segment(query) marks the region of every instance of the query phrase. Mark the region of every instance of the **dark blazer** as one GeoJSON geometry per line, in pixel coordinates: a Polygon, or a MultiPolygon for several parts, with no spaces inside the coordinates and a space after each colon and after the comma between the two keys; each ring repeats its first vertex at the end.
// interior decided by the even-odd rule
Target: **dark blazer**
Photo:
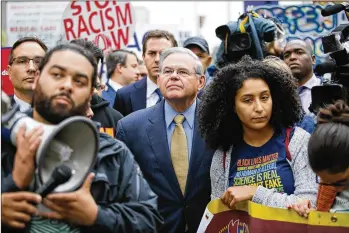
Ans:
{"type": "Polygon", "coordinates": [[[194,123],[194,129],[192,150],[190,160],[186,189],[184,196],[181,191],[172,165],[170,153],[168,145],[164,112],[164,99],[159,103],[152,107],[135,112],[124,118],[119,121],[117,131],[117,138],[125,142],[125,143],[132,152],[152,190],[158,195],[158,206],[160,213],[165,218],[165,224],[160,232],[169,233],[185,232],[185,226],[188,225],[188,232],[192,233],[196,232],[206,207],[210,199],[211,186],[210,185],[210,169],[213,151],[206,148],[206,144],[200,136],[197,129],[197,119],[194,123]]]}
{"type": "Polygon", "coordinates": [[[114,109],[118,111],[124,116],[126,116],[131,113],[138,110],[146,108],[146,101],[147,83],[147,79],[146,77],[134,83],[125,86],[117,91],[115,96],[114,105],[113,104],[114,109]]]}
{"type": "Polygon", "coordinates": [[[114,105],[115,95],[116,97],[116,91],[110,86],[108,80],[106,84],[107,89],[102,92],[102,98],[108,101],[109,103],[109,105],[112,109],[114,105]]]}
{"type": "Polygon", "coordinates": [[[14,100],[14,95],[9,95],[9,97],[11,101],[11,106],[13,107],[16,103],[15,98],[14,100]]]}

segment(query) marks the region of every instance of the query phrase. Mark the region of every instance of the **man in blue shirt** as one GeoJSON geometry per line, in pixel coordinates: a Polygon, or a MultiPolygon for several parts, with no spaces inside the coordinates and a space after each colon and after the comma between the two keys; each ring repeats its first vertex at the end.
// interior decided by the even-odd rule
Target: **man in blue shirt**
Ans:
{"type": "Polygon", "coordinates": [[[196,116],[199,102],[196,94],[205,86],[205,78],[200,60],[194,53],[187,49],[175,47],[166,50],[161,54],[159,62],[159,75],[157,82],[164,99],[155,106],[132,113],[119,121],[117,129],[117,138],[124,142],[132,152],[152,190],[158,195],[158,208],[165,221],[164,227],[159,231],[164,233],[187,232],[196,232],[205,209],[210,199],[210,178],[209,174],[213,151],[207,149],[205,143],[198,132],[196,116]]]}
{"type": "Polygon", "coordinates": [[[311,45],[304,41],[299,39],[295,39],[288,42],[284,49],[284,61],[290,68],[294,77],[298,80],[299,84],[298,90],[303,109],[306,113],[310,113],[309,108],[312,101],[311,95],[311,91],[312,87],[316,86],[321,84],[321,80],[314,75],[313,70],[313,66],[315,63],[315,57],[311,45]]]}

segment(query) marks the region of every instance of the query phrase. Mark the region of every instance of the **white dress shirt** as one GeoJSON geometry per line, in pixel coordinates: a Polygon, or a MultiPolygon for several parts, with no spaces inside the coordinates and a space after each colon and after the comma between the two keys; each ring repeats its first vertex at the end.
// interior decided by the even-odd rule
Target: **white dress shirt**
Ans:
{"type": "Polygon", "coordinates": [[[117,90],[123,87],[122,85],[110,79],[109,80],[108,82],[109,84],[116,93],[117,91],[117,90]]]}
{"type": "Polygon", "coordinates": [[[31,108],[31,104],[28,103],[20,99],[15,95],[14,94],[14,99],[17,105],[18,103],[20,112],[25,112],[31,108]]]}
{"type": "Polygon", "coordinates": [[[147,78],[147,84],[146,101],[146,106],[147,108],[155,105],[159,99],[159,97],[157,93],[154,91],[159,87],[152,81],[151,81],[149,77],[145,77],[147,78]]]}
{"type": "Polygon", "coordinates": [[[312,101],[311,93],[311,89],[315,86],[317,86],[321,85],[321,80],[318,78],[313,74],[313,76],[303,85],[299,87],[298,88],[299,95],[301,102],[302,106],[304,110],[307,114],[310,113],[309,109],[308,109],[312,101]]]}

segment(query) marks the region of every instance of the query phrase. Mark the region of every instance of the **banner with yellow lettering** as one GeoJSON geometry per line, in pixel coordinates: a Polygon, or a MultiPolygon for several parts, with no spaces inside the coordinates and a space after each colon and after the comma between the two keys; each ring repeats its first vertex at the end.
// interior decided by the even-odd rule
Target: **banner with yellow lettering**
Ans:
{"type": "Polygon", "coordinates": [[[200,233],[206,232],[207,233],[349,233],[349,214],[345,213],[330,213],[314,211],[310,213],[307,219],[299,216],[296,211],[278,208],[273,208],[250,202],[244,202],[240,203],[236,206],[236,210],[231,210],[218,199],[212,201],[208,204],[205,212],[202,218],[199,228],[197,232],[200,233]]]}

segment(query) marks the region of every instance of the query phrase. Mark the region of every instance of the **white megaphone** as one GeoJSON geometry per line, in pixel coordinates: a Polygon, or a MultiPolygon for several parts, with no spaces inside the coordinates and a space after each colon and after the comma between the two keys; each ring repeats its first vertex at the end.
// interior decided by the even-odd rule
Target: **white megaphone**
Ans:
{"type": "Polygon", "coordinates": [[[70,192],[76,190],[81,186],[88,174],[92,169],[96,161],[99,145],[99,140],[96,126],[94,124],[91,120],[85,117],[79,116],[70,117],[63,121],[57,125],[49,125],[38,122],[25,114],[17,112],[8,123],[6,126],[10,129],[10,140],[17,147],[16,136],[22,124],[26,124],[26,134],[35,127],[40,125],[44,125],[44,132],[42,136],[41,142],[36,153],[36,161],[39,184],[41,186],[47,182],[55,168],[63,164],[67,166],[74,171],[72,177],[66,182],[56,187],[53,192],[70,192]]]}

